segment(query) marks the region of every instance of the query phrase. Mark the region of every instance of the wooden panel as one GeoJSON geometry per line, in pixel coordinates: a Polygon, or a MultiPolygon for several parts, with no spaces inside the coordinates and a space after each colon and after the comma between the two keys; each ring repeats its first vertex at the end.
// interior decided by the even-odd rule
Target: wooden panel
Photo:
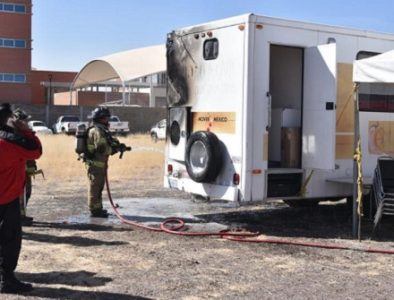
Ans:
{"type": "Polygon", "coordinates": [[[339,63],[337,66],[337,100],[336,107],[336,132],[354,132],[354,110],[353,87],[352,76],[353,68],[352,64],[339,63]]]}
{"type": "Polygon", "coordinates": [[[354,146],[353,141],[353,135],[338,135],[337,133],[336,138],[336,159],[353,159],[354,146]]]}
{"type": "Polygon", "coordinates": [[[209,131],[217,133],[222,133],[235,134],[235,128],[236,112],[192,112],[192,128],[193,132],[198,131],[209,131]]]}

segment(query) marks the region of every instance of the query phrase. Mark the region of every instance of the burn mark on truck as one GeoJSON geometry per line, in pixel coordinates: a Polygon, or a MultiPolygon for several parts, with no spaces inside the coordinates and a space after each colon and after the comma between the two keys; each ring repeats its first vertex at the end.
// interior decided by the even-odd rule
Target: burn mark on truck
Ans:
{"type": "Polygon", "coordinates": [[[167,66],[168,88],[167,92],[168,94],[167,100],[169,106],[174,106],[186,104],[188,101],[189,93],[189,89],[187,81],[187,70],[193,62],[190,54],[186,48],[183,41],[182,42],[182,37],[176,35],[174,31],[168,35],[167,40],[166,46],[167,50],[167,66]]]}

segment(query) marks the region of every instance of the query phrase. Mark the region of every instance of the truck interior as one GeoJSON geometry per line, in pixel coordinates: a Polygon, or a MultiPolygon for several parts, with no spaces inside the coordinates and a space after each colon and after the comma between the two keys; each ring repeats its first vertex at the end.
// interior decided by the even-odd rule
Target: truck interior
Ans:
{"type": "Polygon", "coordinates": [[[267,129],[269,134],[268,149],[267,196],[272,197],[296,196],[301,187],[303,173],[301,167],[302,111],[304,48],[292,47],[271,44],[270,49],[269,88],[270,108],[267,112],[271,114],[270,125],[267,129]]]}

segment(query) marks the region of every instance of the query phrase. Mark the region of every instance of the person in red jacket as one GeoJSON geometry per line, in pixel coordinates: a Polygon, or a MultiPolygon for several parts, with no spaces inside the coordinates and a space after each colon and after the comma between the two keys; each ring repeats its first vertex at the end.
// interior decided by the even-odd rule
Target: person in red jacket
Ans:
{"type": "Polygon", "coordinates": [[[40,141],[28,127],[24,122],[19,121],[14,118],[10,105],[7,102],[0,105],[0,212],[0,293],[19,293],[28,292],[33,289],[31,284],[22,282],[17,279],[14,274],[18,261],[21,245],[22,235],[19,197],[23,190],[25,182],[25,171],[26,161],[37,159],[41,156],[42,150],[40,141]]]}

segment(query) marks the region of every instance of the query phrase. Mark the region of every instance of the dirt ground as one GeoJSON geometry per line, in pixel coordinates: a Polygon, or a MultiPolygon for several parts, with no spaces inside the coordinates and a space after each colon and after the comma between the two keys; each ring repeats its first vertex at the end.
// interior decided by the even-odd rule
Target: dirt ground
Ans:
{"type": "MultiPolygon", "coordinates": [[[[183,237],[133,228],[116,221],[113,215],[107,223],[89,219],[86,203],[86,179],[82,177],[69,177],[55,181],[35,179],[32,198],[27,213],[35,218],[33,227],[24,227],[23,244],[17,275],[23,280],[33,283],[35,290],[27,295],[1,295],[2,299],[224,299],[393,299],[394,255],[376,254],[350,250],[337,250],[273,244],[238,243],[213,237],[183,237]]],[[[213,206],[212,211],[198,216],[208,222],[214,221],[232,227],[235,223],[249,230],[258,230],[265,237],[324,243],[336,243],[357,248],[373,247],[394,250],[394,232],[391,220],[385,220],[378,240],[369,240],[370,223],[364,222],[363,227],[364,237],[361,243],[351,239],[351,214],[344,203],[325,203],[313,208],[290,208],[279,202],[252,207],[234,208],[217,211],[213,206]]],[[[144,178],[112,181],[112,189],[114,198],[131,197],[188,198],[186,194],[171,192],[162,188],[162,176],[156,172],[144,178]]]]}

